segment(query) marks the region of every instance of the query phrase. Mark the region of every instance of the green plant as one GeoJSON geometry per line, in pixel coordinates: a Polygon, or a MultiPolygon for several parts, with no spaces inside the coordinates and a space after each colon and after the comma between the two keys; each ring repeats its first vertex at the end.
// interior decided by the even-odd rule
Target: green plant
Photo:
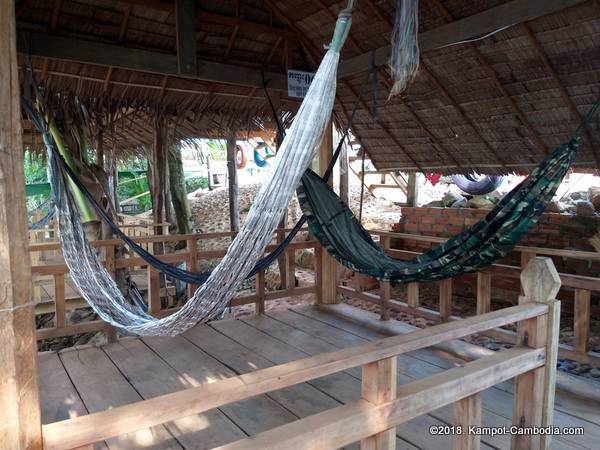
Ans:
{"type": "Polygon", "coordinates": [[[208,178],[203,176],[195,176],[197,177],[192,177],[185,180],[186,188],[186,192],[189,193],[201,188],[204,189],[208,188],[208,178]]]}

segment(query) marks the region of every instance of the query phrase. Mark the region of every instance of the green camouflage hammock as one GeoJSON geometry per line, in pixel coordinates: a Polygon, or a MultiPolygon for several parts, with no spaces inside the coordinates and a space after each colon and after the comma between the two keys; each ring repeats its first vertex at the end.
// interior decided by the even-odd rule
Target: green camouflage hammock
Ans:
{"type": "Polygon", "coordinates": [[[310,170],[306,172],[297,191],[300,205],[308,221],[310,231],[336,260],[353,271],[370,275],[378,279],[407,282],[440,280],[464,273],[475,272],[507,255],[520,240],[526,235],[542,213],[574,161],[579,144],[581,130],[588,123],[598,107],[599,99],[583,120],[582,124],[569,142],[558,147],[524,180],[501,200],[482,220],[453,237],[443,244],[409,261],[399,261],[388,256],[374,241],[339,198],[320,177],[310,170]]]}

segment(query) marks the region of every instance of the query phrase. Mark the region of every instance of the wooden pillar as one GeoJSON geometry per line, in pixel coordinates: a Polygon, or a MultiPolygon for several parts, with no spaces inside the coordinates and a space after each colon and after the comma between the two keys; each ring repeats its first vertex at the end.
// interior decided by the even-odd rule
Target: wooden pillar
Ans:
{"type": "Polygon", "coordinates": [[[408,178],[407,195],[407,206],[412,207],[416,207],[418,200],[418,182],[417,173],[410,173],[408,178]]]}
{"type": "Polygon", "coordinates": [[[574,332],[574,337],[573,346],[576,352],[585,354],[588,350],[590,329],[591,303],[591,292],[586,289],[575,289],[574,300],[574,324],[573,328],[574,332]]]}
{"type": "Polygon", "coordinates": [[[230,231],[235,232],[239,231],[240,222],[239,215],[238,187],[236,161],[236,130],[230,130],[227,140],[227,157],[229,205],[230,231]]]}
{"type": "MultiPolygon", "coordinates": [[[[397,384],[397,357],[392,357],[364,365],[362,369],[362,398],[374,404],[379,404],[391,401],[396,398],[397,384]]],[[[396,441],[395,431],[395,427],[369,437],[361,441],[361,450],[394,450],[396,441]]]]}
{"type": "Polygon", "coordinates": [[[447,322],[451,316],[452,308],[452,279],[450,278],[440,280],[439,285],[439,297],[440,295],[439,304],[440,318],[441,322],[447,322]]]}
{"type": "MultiPolygon", "coordinates": [[[[391,295],[391,282],[388,280],[380,280],[380,293],[381,307],[380,316],[381,320],[390,320],[389,309],[389,302],[391,295]]],[[[390,238],[386,236],[381,238],[381,242],[380,244],[384,251],[387,253],[390,248],[390,238]]]]}
{"type": "Polygon", "coordinates": [[[343,143],[339,158],[339,167],[340,171],[339,178],[339,189],[340,191],[339,196],[343,203],[347,205],[349,204],[349,163],[348,152],[346,143],[343,143]]]}
{"type": "Polygon", "coordinates": [[[412,282],[407,284],[407,303],[409,307],[415,309],[419,307],[419,282],[412,282]]]}
{"type": "MultiPolygon", "coordinates": [[[[550,257],[537,257],[530,262],[520,275],[524,293],[519,299],[519,304],[531,302],[540,302],[548,304],[548,314],[519,322],[517,329],[517,345],[535,348],[546,348],[545,365],[518,376],[515,380],[513,414],[513,425],[521,427],[544,427],[552,425],[553,416],[560,315],[560,302],[554,299],[561,286],[560,278],[550,257]]],[[[512,435],[511,450],[526,450],[549,449],[550,436],[535,434],[512,435]]]]}
{"type": "MultiPolygon", "coordinates": [[[[319,266],[320,272],[320,281],[318,284],[319,290],[317,294],[317,302],[323,304],[328,304],[337,303],[338,267],[338,263],[329,254],[324,248],[319,252],[321,260],[319,266]]],[[[328,165],[333,153],[333,132],[331,120],[325,130],[319,151],[319,171],[319,175],[323,175],[328,165]]],[[[330,176],[328,184],[331,188],[333,184],[333,180],[330,176]]]]}
{"type": "Polygon", "coordinates": [[[453,403],[453,425],[457,427],[460,426],[463,432],[452,435],[452,450],[480,450],[480,435],[473,433],[468,433],[469,426],[481,426],[482,414],[482,397],[480,392],[453,403]]]}
{"type": "Polygon", "coordinates": [[[478,315],[486,313],[491,311],[491,274],[488,272],[477,272],[477,295],[476,314],[478,315]]]}
{"type": "Polygon", "coordinates": [[[257,298],[255,310],[255,314],[263,314],[265,310],[265,272],[261,271],[256,274],[256,292],[257,298]]]}
{"type": "Polygon", "coordinates": [[[14,0],[1,0],[0,6],[0,252],[0,447],[12,449],[42,449],[40,413],[37,376],[37,345],[34,327],[34,304],[31,298],[31,274],[28,248],[27,225],[24,188],[20,93],[17,70],[18,66],[16,49],[14,0]]]}

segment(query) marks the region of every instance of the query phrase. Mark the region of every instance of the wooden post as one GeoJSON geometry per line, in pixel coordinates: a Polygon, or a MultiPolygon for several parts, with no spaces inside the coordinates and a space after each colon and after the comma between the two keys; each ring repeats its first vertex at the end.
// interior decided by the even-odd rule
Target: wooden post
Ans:
{"type": "MultiPolygon", "coordinates": [[[[104,256],[105,266],[107,270],[118,284],[116,266],[116,253],[117,249],[114,245],[104,246],[104,256]]],[[[109,326],[106,331],[107,340],[109,343],[116,342],[118,339],[117,331],[115,327],[109,326]]]]}
{"type": "Polygon", "coordinates": [[[452,308],[452,279],[450,278],[439,281],[439,304],[440,318],[441,322],[447,322],[451,316],[452,308]]]}
{"type": "Polygon", "coordinates": [[[238,188],[236,160],[236,134],[235,130],[231,130],[227,138],[227,157],[228,179],[229,209],[230,227],[230,231],[235,232],[239,231],[240,222],[239,215],[238,188]]]}
{"type": "Polygon", "coordinates": [[[408,178],[407,193],[407,205],[410,207],[414,207],[418,206],[418,179],[416,173],[410,173],[408,178]]]}
{"type": "MultiPolygon", "coordinates": [[[[154,224],[160,224],[164,223],[166,180],[167,161],[166,158],[166,142],[164,118],[156,116],[154,119],[152,158],[152,187],[151,192],[152,196],[153,216],[153,220],[154,224]]],[[[156,242],[153,244],[154,254],[162,254],[164,247],[163,242],[156,242]]],[[[154,231],[154,235],[163,235],[163,230],[162,225],[156,225],[154,231]]]]}
{"type": "Polygon", "coordinates": [[[18,449],[42,449],[40,410],[37,375],[37,346],[34,325],[34,304],[31,298],[31,274],[28,249],[27,224],[24,188],[22,133],[21,122],[22,116],[16,45],[14,0],[0,1],[0,240],[0,428],[0,444],[3,448],[18,449]]]}
{"type": "MultiPolygon", "coordinates": [[[[561,285],[559,276],[550,257],[537,257],[530,262],[521,274],[521,279],[524,295],[519,298],[519,304],[536,301],[548,304],[549,308],[548,314],[523,321],[518,324],[517,333],[517,345],[526,346],[534,348],[546,347],[546,358],[545,365],[537,369],[525,373],[516,377],[513,410],[513,424],[520,427],[544,427],[552,425],[553,415],[560,314],[560,302],[554,299],[561,285]]],[[[550,436],[533,434],[513,435],[511,446],[512,450],[529,449],[548,449],[550,445],[550,436]]]]}
{"type": "MultiPolygon", "coordinates": [[[[397,360],[395,356],[364,365],[362,369],[362,398],[374,404],[379,404],[394,400],[396,398],[397,380],[397,360]]],[[[392,428],[362,440],[361,443],[361,450],[394,450],[396,441],[395,428],[392,428]]]]}
{"type": "Polygon", "coordinates": [[[488,272],[477,272],[477,299],[476,314],[478,315],[486,313],[491,311],[491,274],[488,272]]]}
{"type": "Polygon", "coordinates": [[[454,433],[452,436],[452,450],[479,450],[480,446],[480,435],[473,433],[468,433],[469,426],[481,426],[482,416],[482,398],[480,392],[453,403],[453,425],[462,427],[462,433],[454,433]]]}
{"type": "Polygon", "coordinates": [[[407,284],[407,303],[410,308],[418,309],[419,305],[419,282],[412,282],[407,284]]]}
{"type": "MultiPolygon", "coordinates": [[[[520,262],[521,270],[522,271],[526,268],[530,261],[537,256],[533,253],[527,252],[521,252],[520,258],[520,262]]],[[[520,290],[520,295],[524,294],[523,288],[522,284],[520,290]]]]}
{"type": "Polygon", "coordinates": [[[573,346],[576,352],[585,353],[588,351],[590,327],[591,303],[591,291],[584,289],[575,289],[574,300],[574,337],[573,346]]]}
{"type": "Polygon", "coordinates": [[[64,327],[66,323],[66,311],[65,288],[65,279],[64,274],[54,274],[54,289],[55,311],[55,317],[54,321],[55,327],[60,328],[64,327]]]}
{"type": "Polygon", "coordinates": [[[348,152],[346,143],[343,143],[339,158],[339,184],[340,198],[344,204],[349,205],[349,163],[348,152]]]}
{"type": "MultiPolygon", "coordinates": [[[[381,280],[379,284],[380,284],[380,291],[381,307],[380,316],[381,320],[390,320],[389,311],[389,300],[391,296],[391,284],[389,280],[381,280]]],[[[390,238],[385,236],[381,238],[381,246],[386,253],[390,247],[390,238]]]]}
{"type": "MultiPolygon", "coordinates": [[[[197,257],[198,253],[197,248],[197,238],[193,237],[187,240],[187,249],[189,254],[187,264],[187,270],[191,272],[197,272],[197,257]]],[[[198,286],[194,284],[188,284],[188,297],[193,296],[198,286]]]]}
{"type": "Polygon", "coordinates": [[[296,285],[295,268],[295,250],[293,249],[291,250],[285,251],[285,258],[287,269],[286,267],[287,277],[287,283],[283,288],[290,290],[295,289],[296,285]]]}
{"type": "Polygon", "coordinates": [[[160,287],[160,273],[149,265],[147,266],[148,288],[147,294],[148,298],[148,307],[149,313],[155,315],[160,312],[161,308],[160,287]]]}
{"type": "Polygon", "coordinates": [[[263,314],[265,311],[265,275],[264,271],[261,271],[256,274],[256,293],[257,297],[256,306],[256,314],[263,314]]]}
{"type": "MultiPolygon", "coordinates": [[[[320,289],[317,295],[317,302],[323,304],[330,304],[337,303],[338,267],[338,263],[329,254],[325,249],[321,249],[320,256],[321,260],[320,267],[321,272],[320,289]]],[[[328,165],[333,153],[333,132],[331,120],[325,130],[319,151],[319,174],[323,175],[328,165]]],[[[333,178],[329,177],[328,184],[331,188],[333,185],[333,178]]]]}

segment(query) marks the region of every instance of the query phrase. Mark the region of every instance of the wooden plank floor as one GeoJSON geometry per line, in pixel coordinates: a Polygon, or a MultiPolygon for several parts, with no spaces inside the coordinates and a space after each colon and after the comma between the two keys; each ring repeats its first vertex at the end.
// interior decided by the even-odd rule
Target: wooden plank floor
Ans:
{"type": "MultiPolygon", "coordinates": [[[[139,339],[130,338],[102,347],[79,347],[56,353],[48,352],[39,355],[40,389],[43,423],[49,423],[129,403],[320,353],[357,345],[386,336],[383,332],[363,326],[334,311],[318,310],[312,307],[297,307],[290,310],[271,311],[264,315],[216,322],[208,326],[196,327],[182,336],[171,338],[156,337],[139,339]]],[[[356,399],[360,396],[360,367],[325,377],[152,428],[109,440],[96,446],[101,449],[208,449],[305,417],[356,399]]],[[[558,398],[554,422],[561,426],[584,426],[584,436],[558,436],[553,441],[553,449],[593,449],[600,440],[600,405],[590,407],[572,400],[563,404],[558,398]]],[[[430,435],[429,426],[451,423],[452,412],[450,407],[445,407],[404,424],[397,429],[397,449],[447,449],[451,447],[450,437],[430,435]]],[[[428,349],[398,357],[399,383],[405,383],[437,373],[457,364],[428,349]]],[[[513,396],[511,382],[486,390],[483,395],[483,426],[510,425],[513,396]]],[[[510,436],[483,436],[482,448],[506,449],[510,447],[510,436]]],[[[367,312],[359,312],[367,319],[373,319],[367,312]]]]}

